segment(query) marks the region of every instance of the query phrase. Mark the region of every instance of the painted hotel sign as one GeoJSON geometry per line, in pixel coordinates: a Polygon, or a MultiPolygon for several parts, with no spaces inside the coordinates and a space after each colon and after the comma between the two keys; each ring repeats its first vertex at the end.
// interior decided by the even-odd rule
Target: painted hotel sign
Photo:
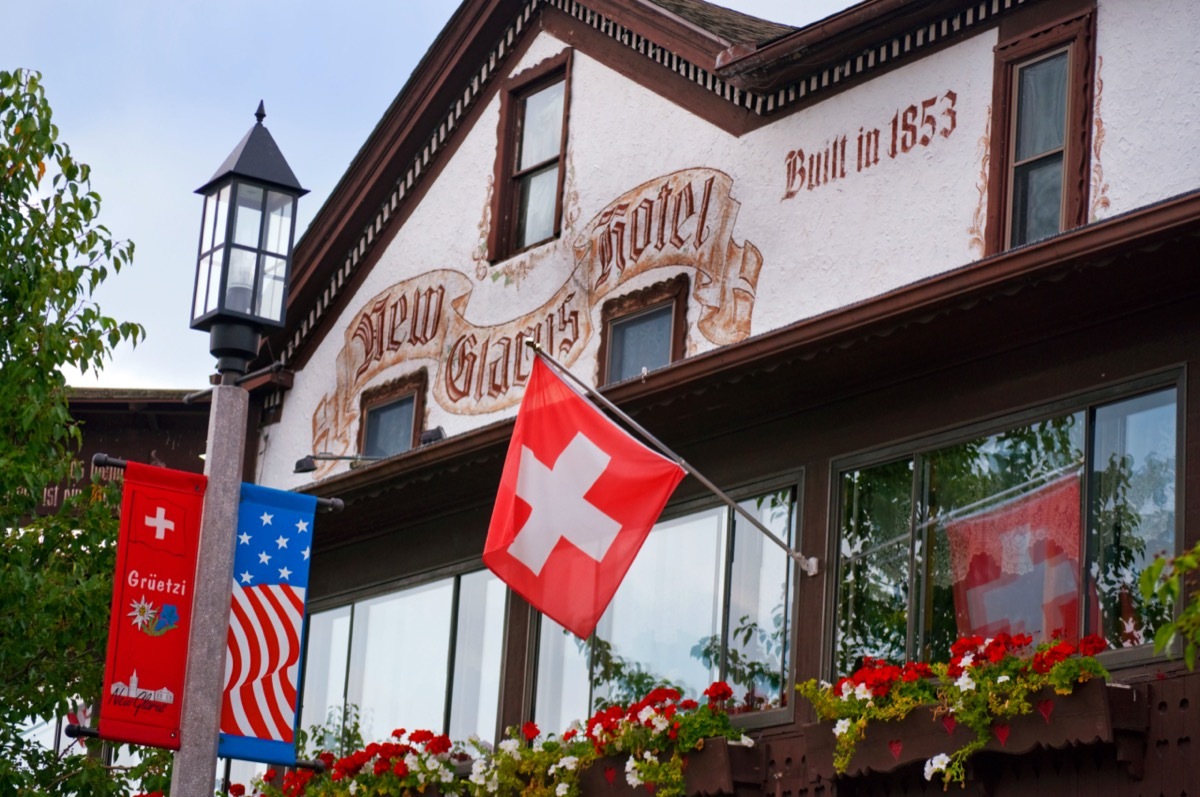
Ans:
{"type": "Polygon", "coordinates": [[[378,375],[399,364],[424,361],[430,365],[432,396],[444,409],[457,414],[487,414],[516,405],[531,370],[532,355],[523,343],[532,339],[568,365],[576,361],[594,333],[592,317],[596,306],[626,281],[656,269],[684,269],[692,273],[692,299],[699,309],[698,332],[714,344],[725,345],[748,337],[762,255],[750,241],[738,244],[732,238],[739,205],[732,197],[733,178],[720,171],[694,167],[645,182],[613,200],[577,233],[571,244],[575,267],[550,299],[534,310],[493,326],[474,325],[466,316],[474,286],[467,274],[452,270],[435,270],[401,282],[368,300],[345,329],[345,343],[337,358],[336,388],[320,401],[313,417],[313,451],[351,451],[359,413],[358,394],[378,375]]]}
{"type": "Polygon", "coordinates": [[[206,476],[129,462],[125,474],[105,674],[98,728],[103,739],[176,749],[180,747],[179,730],[188,638],[192,615],[192,598],[201,514],[206,476]]]}

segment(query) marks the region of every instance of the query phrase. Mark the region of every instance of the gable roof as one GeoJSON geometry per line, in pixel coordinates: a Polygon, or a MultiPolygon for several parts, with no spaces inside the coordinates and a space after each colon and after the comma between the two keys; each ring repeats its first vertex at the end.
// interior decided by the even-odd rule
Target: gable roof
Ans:
{"type": "MultiPolygon", "coordinates": [[[[801,30],[765,21],[700,0],[464,0],[409,78],[295,248],[286,328],[270,335],[268,349],[290,369],[302,365],[353,294],[391,238],[497,89],[507,64],[544,30],[569,38],[575,46],[729,132],[738,136],[871,74],[996,23],[1001,16],[1039,0],[868,0],[801,30]]],[[[282,402],[281,389],[266,399],[268,413],[282,402]]]]}

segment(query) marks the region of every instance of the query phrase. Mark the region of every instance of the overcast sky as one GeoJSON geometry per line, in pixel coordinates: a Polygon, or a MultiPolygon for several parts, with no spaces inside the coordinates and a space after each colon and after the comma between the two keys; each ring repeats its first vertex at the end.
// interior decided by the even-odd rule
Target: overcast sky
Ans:
{"type": "MultiPolygon", "coordinates": [[[[41,71],[60,134],[75,156],[93,167],[93,187],[103,198],[100,220],[117,237],[137,244],[133,265],[103,286],[97,299],[107,315],[144,324],[148,338],[134,350],[122,346],[100,377],[71,376],[71,384],[113,387],[202,388],[213,368],[206,334],[187,328],[202,201],[193,191],[206,182],[252,124],[259,99],[266,101],[267,125],[302,185],[312,191],[299,202],[298,235],[314,215],[457,5],[449,0],[173,0],[164,3],[147,0],[0,0],[0,19],[6,32],[0,54],[0,69],[31,68],[41,71]]],[[[760,17],[800,27],[853,4],[849,0],[727,0],[726,5],[760,17]]]]}

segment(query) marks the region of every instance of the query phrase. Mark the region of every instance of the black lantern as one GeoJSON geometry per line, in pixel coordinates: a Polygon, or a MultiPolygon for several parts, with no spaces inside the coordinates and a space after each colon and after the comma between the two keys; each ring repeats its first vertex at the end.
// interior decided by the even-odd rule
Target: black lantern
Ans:
{"type": "Polygon", "coordinates": [[[263,328],[283,327],[298,198],[307,192],[300,185],[264,124],[265,112],[261,101],[255,115],[258,120],[209,181],[196,192],[205,196],[193,305],[191,328],[210,332],[210,351],[218,358],[217,371],[242,374],[257,353],[263,328]]]}

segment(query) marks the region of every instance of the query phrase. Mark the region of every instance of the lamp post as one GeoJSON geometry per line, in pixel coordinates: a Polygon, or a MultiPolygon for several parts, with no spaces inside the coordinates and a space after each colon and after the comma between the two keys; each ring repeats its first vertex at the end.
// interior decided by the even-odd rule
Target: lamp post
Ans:
{"type": "Polygon", "coordinates": [[[200,192],[205,198],[190,327],[210,333],[210,351],[216,358],[220,381],[212,393],[205,466],[208,481],[201,524],[180,732],[181,746],[175,757],[171,790],[173,797],[211,797],[214,790],[227,635],[232,589],[234,548],[246,432],[248,395],[237,383],[257,354],[263,329],[283,326],[298,197],[305,194],[263,123],[265,112],[260,101],[254,125],[200,192]]]}

